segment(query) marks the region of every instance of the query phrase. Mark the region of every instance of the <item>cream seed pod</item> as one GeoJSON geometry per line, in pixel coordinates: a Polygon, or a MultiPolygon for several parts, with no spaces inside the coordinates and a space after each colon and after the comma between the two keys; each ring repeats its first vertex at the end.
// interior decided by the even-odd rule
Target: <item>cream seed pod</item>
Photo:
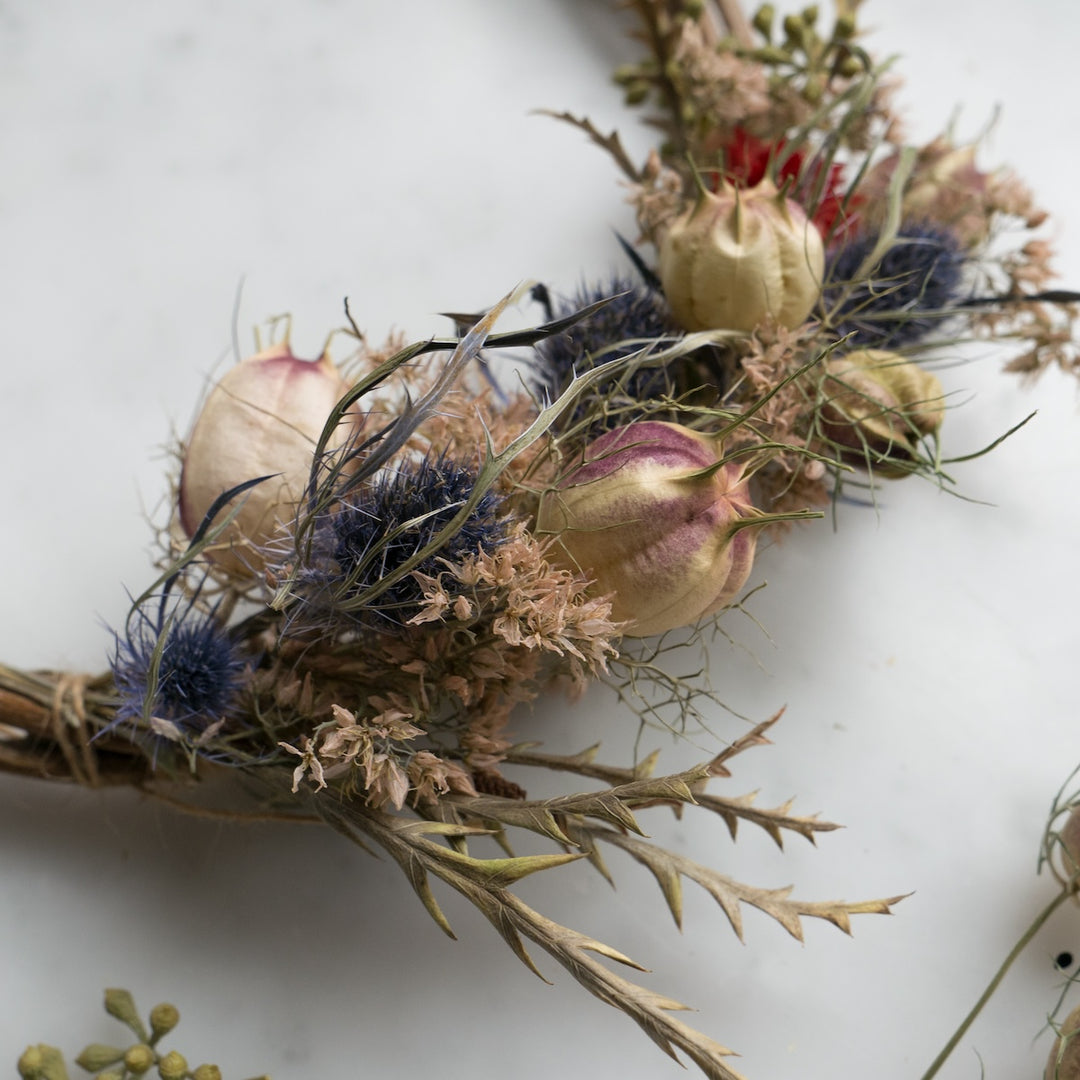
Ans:
{"type": "MultiPolygon", "coordinates": [[[[237,577],[249,577],[263,568],[260,550],[293,515],[309,478],[315,447],[333,408],[349,388],[326,353],[312,362],[296,358],[286,342],[254,354],[229,370],[211,392],[194,426],[185,448],[179,495],[179,520],[188,537],[192,536],[215,501],[226,491],[259,477],[271,477],[242,494],[243,505],[225,533],[206,553],[213,561],[237,577]]],[[[359,420],[343,425],[335,441],[339,446],[357,427],[359,420]]]]}
{"type": "Polygon", "coordinates": [[[770,316],[786,327],[797,327],[809,316],[819,297],[824,271],[824,249],[821,236],[799,205],[783,196],[771,181],[765,180],[750,190],[740,190],[726,184],[718,195],[703,190],[696,204],[670,227],[660,242],[659,273],[665,296],[677,321],[688,330],[727,329],[750,331],[770,316]]]}
{"type": "Polygon", "coordinates": [[[831,441],[852,451],[845,458],[857,464],[865,464],[868,457],[875,471],[884,476],[903,476],[911,472],[905,463],[916,457],[918,440],[938,432],[945,416],[944,390],[936,376],[898,354],[879,349],[865,349],[829,357],[824,364],[825,377],[821,385],[823,400],[819,411],[822,433],[831,441]]]}
{"type": "Polygon", "coordinates": [[[1061,860],[1061,871],[1066,879],[1080,875],[1080,807],[1073,807],[1058,834],[1061,860]]]}
{"type": "Polygon", "coordinates": [[[1076,1007],[1068,1014],[1051,1049],[1044,1072],[1044,1080],[1080,1080],[1080,1007],[1076,1007]]]}
{"type": "Polygon", "coordinates": [[[612,619],[629,623],[626,634],[640,638],[691,624],[730,605],[750,575],[756,544],[756,529],[744,527],[758,521],[740,463],[724,461],[713,438],[669,422],[646,421],[610,431],[587,446],[584,463],[573,470],[557,488],[542,495],[538,517],[538,532],[558,535],[551,558],[592,578],[596,595],[613,595],[612,619]]]}

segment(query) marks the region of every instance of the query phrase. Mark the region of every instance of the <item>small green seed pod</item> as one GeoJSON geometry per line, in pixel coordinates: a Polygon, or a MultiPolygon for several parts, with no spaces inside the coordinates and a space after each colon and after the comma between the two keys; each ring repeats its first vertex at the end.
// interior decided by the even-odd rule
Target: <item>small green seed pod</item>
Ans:
{"type": "Polygon", "coordinates": [[[218,1066],[211,1064],[202,1064],[195,1069],[192,1074],[192,1080],[222,1080],[222,1075],[218,1066]]]}
{"type": "Polygon", "coordinates": [[[783,27],[787,40],[799,47],[804,47],[807,33],[807,28],[801,17],[797,15],[787,15],[783,21],[783,27]]]}
{"type": "Polygon", "coordinates": [[[123,1056],[123,1061],[126,1069],[137,1075],[141,1075],[147,1072],[157,1062],[157,1057],[153,1049],[145,1044],[137,1044],[127,1049],[123,1056]]]}
{"type": "Polygon", "coordinates": [[[160,1003],[151,1010],[149,1018],[152,1033],[155,1039],[159,1038],[173,1030],[179,1022],[180,1016],[178,1009],[170,1003],[160,1003]]]}
{"type": "Polygon", "coordinates": [[[29,1046],[18,1059],[17,1068],[19,1075],[27,1080],[36,1077],[39,1073],[42,1061],[41,1046],[29,1046]]]}
{"type": "Polygon", "coordinates": [[[854,37],[856,32],[856,22],[854,14],[847,12],[838,17],[834,26],[833,35],[834,40],[841,41],[847,41],[854,37]]]}
{"type": "Polygon", "coordinates": [[[854,54],[848,53],[839,62],[836,66],[837,73],[844,78],[853,78],[861,74],[864,70],[864,66],[861,60],[854,54]]]}
{"type": "Polygon", "coordinates": [[[823,77],[819,75],[811,75],[807,79],[802,92],[802,97],[808,104],[813,105],[820,103],[824,94],[825,85],[825,81],[823,77]]]}
{"type": "Polygon", "coordinates": [[[773,26],[775,19],[775,7],[771,4],[763,4],[754,15],[752,19],[752,25],[762,36],[771,41],[773,26]]]}
{"type": "Polygon", "coordinates": [[[766,64],[786,63],[792,61],[792,53],[789,48],[772,45],[768,45],[755,50],[751,55],[752,58],[766,64]]]}
{"type": "Polygon", "coordinates": [[[1070,1013],[1060,1028],[1059,1034],[1051,1050],[1044,1072],[1044,1080],[1078,1080],[1080,1076],[1080,1006],[1070,1013]]]}
{"type": "Polygon", "coordinates": [[[28,1047],[20,1057],[17,1064],[17,1071],[24,1080],[69,1080],[65,1062],[61,1051],[44,1043],[28,1047]]]}
{"type": "Polygon", "coordinates": [[[158,1062],[158,1074],[161,1080],[181,1080],[188,1073],[188,1064],[184,1056],[175,1051],[170,1051],[158,1062]]]}
{"type": "Polygon", "coordinates": [[[128,1027],[140,1037],[145,1040],[145,1029],[130,992],[124,989],[113,988],[104,990],[104,1007],[107,1012],[128,1027]]]}
{"type": "Polygon", "coordinates": [[[124,1049],[109,1045],[93,1043],[85,1047],[75,1060],[80,1067],[89,1072],[97,1072],[108,1066],[119,1062],[125,1057],[124,1049]]]}

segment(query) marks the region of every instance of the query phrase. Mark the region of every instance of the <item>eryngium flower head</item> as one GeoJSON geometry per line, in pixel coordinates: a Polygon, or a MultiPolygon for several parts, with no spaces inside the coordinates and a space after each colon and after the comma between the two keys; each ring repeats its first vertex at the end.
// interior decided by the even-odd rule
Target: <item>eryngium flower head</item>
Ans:
{"type": "Polygon", "coordinates": [[[199,612],[190,604],[172,607],[171,615],[161,603],[153,616],[141,608],[133,613],[124,636],[116,635],[116,646],[110,661],[119,702],[116,723],[133,722],[145,717],[168,721],[183,734],[197,734],[227,715],[240,687],[245,663],[234,640],[212,613],[199,612]]]}
{"type": "MultiPolygon", "coordinates": [[[[605,286],[583,286],[570,298],[561,302],[552,315],[556,318],[564,318],[600,300],[611,298],[605,306],[564,332],[544,340],[537,348],[539,359],[538,371],[540,384],[553,398],[564,390],[575,373],[586,370],[594,365],[628,355],[642,346],[635,345],[614,346],[621,342],[659,339],[676,335],[665,301],[656,290],[617,275],[605,286]]],[[[645,400],[662,392],[667,387],[664,373],[654,368],[640,368],[626,380],[625,392],[635,400],[645,400]]]]}
{"type": "MultiPolygon", "coordinates": [[[[416,611],[423,598],[423,587],[408,572],[365,606],[351,607],[348,602],[396,571],[431,544],[461,510],[473,492],[478,477],[474,470],[441,454],[400,466],[395,472],[381,474],[372,484],[331,516],[328,522],[330,554],[334,569],[323,583],[330,606],[346,612],[358,623],[375,622],[385,630],[387,621],[404,624],[416,611]]],[[[506,538],[506,519],[500,496],[489,490],[482,495],[459,528],[411,569],[435,577],[444,568],[443,561],[454,562],[482,548],[489,550],[506,538]]]]}
{"type": "Polygon", "coordinates": [[[856,279],[861,267],[880,239],[877,232],[862,233],[829,251],[822,308],[837,336],[855,335],[848,342],[849,347],[897,348],[916,343],[941,326],[942,320],[949,315],[961,290],[965,258],[958,240],[951,231],[928,223],[907,223],[900,228],[899,234],[866,279],[856,279]]]}

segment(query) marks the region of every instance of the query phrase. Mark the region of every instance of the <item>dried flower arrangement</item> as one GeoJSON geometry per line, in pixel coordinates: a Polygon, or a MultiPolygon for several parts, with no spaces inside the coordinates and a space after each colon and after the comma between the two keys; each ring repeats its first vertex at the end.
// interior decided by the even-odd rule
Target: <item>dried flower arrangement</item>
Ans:
{"type": "MultiPolygon", "coordinates": [[[[683,878],[703,887],[741,937],[743,905],[766,913],[797,938],[808,916],[849,930],[851,914],[886,912],[900,897],[851,903],[798,901],[786,890],[745,885],[646,838],[643,811],[712,812],[734,836],[739,822],[812,839],[831,823],[714,790],[737,754],[764,742],[775,718],[751,726],[697,767],[663,775],[654,756],[606,765],[593,749],[561,757],[516,740],[513,711],[543,694],[607,685],[644,724],[694,734],[722,701],[705,674],[675,675],[666,650],[705,648],[717,614],[739,605],[760,537],[912,473],[951,488],[953,465],[938,440],[949,399],[930,366],[939,351],[973,339],[1015,342],[1011,371],[1077,370],[1070,293],[1051,291],[1042,213],[1012,174],[977,170],[972,146],[904,147],[885,72],[863,48],[853,6],[841,5],[830,29],[813,8],[779,21],[767,5],[747,20],[734,6],[640,0],[631,5],[650,56],[616,74],[630,105],[655,104],[663,142],[638,166],[619,140],[573,114],[560,114],[608,151],[626,177],[641,231],[628,274],[560,301],[539,285],[476,314],[452,316],[459,332],[443,339],[373,346],[349,316],[353,350],[344,362],[298,360],[285,333],[226,372],[180,449],[173,514],[160,534],[159,571],[116,632],[109,673],[96,678],[0,668],[0,765],[10,772],[93,785],[123,784],[199,814],[320,822],[397,862],[436,923],[453,933],[430,884],[436,878],[474,903],[530,968],[529,944],[549,953],[594,995],[626,1012],[668,1054],[684,1053],[709,1077],[738,1078],[727,1049],[671,1014],[684,1006],[617,973],[611,963],[639,966],[610,945],[544,917],[510,889],[523,878],[584,858],[611,880],[602,850],[620,849],[652,873],[676,922],[681,919],[683,878]],[[529,330],[500,331],[499,316],[528,295],[543,314],[529,330]],[[532,773],[570,776],[574,792],[530,798],[532,773]],[[546,854],[516,855],[530,833],[551,844],[546,854]],[[497,366],[502,351],[520,358],[515,373],[497,366]]],[[[32,1061],[22,1075],[53,1077],[32,1061]]]]}

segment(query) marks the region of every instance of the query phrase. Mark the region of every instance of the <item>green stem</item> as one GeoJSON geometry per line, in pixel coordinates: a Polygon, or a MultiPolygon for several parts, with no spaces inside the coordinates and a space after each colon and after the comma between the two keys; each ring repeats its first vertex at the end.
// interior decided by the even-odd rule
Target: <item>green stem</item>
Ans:
{"type": "Polygon", "coordinates": [[[1065,888],[1043,910],[1029,926],[1021,936],[1000,966],[983,993],[920,1080],[931,1080],[939,1071],[996,990],[1014,962],[1058,907],[1072,894],[1072,890],[1065,888]]]}

